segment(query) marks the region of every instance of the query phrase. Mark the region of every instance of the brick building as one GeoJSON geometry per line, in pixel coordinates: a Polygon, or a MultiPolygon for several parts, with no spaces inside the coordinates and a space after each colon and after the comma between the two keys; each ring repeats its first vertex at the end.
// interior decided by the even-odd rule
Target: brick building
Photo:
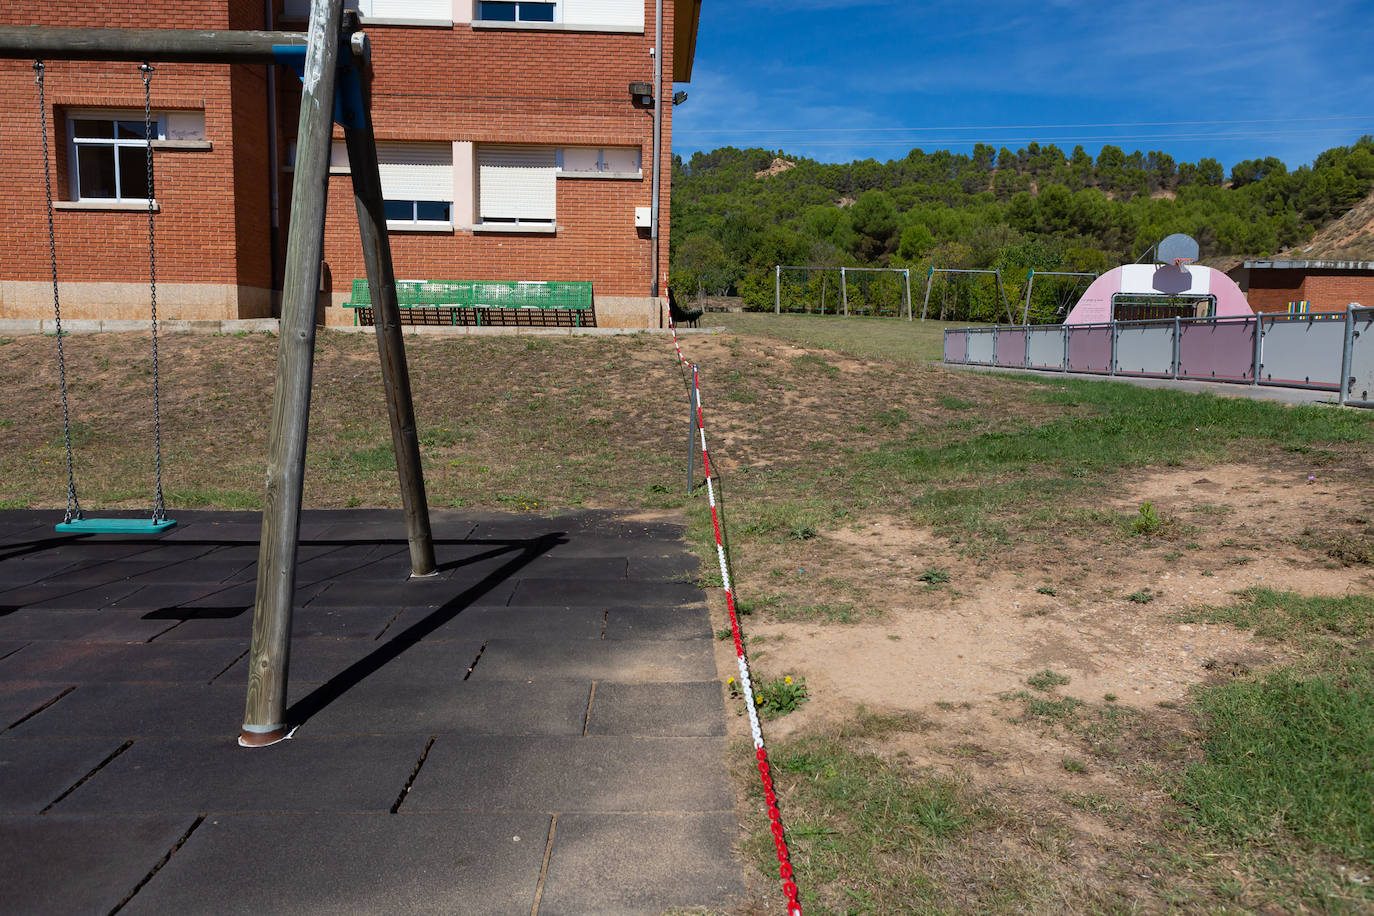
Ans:
{"type": "MultiPolygon", "coordinates": [[[[661,305],[653,284],[655,252],[641,214],[652,204],[654,99],[631,94],[630,83],[654,83],[656,0],[352,0],[372,44],[373,112],[397,277],[451,280],[590,280],[600,325],[659,326],[661,305]]],[[[152,78],[159,310],[165,318],[247,318],[273,315],[280,291],[300,86],[291,70],[261,66],[159,64],[152,78]]],[[[64,318],[147,318],[146,189],[142,81],[135,63],[51,61],[45,72],[54,222],[64,318]]],[[[39,110],[32,66],[27,61],[0,61],[0,187],[0,318],[42,318],[52,313],[39,110]]],[[[0,25],[303,29],[306,0],[152,0],[139,4],[54,0],[10,0],[0,8],[0,25]]],[[[661,0],[663,23],[658,267],[659,291],[667,288],[673,84],[690,79],[701,0],[661,0]]],[[[341,131],[337,127],[329,195],[321,305],[325,324],[351,323],[347,301],[352,279],[365,277],[341,131]]]]}
{"type": "Polygon", "coordinates": [[[1255,312],[1286,312],[1297,310],[1316,312],[1344,311],[1351,302],[1374,307],[1374,261],[1298,260],[1248,260],[1227,272],[1246,293],[1249,304],[1255,312]]]}

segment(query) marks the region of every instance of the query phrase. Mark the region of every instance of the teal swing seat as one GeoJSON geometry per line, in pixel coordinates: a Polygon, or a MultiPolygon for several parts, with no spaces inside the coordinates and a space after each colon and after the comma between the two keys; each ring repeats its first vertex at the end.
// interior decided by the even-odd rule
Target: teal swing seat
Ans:
{"type": "Polygon", "coordinates": [[[155,481],[151,517],[139,518],[85,518],[77,496],[63,339],[64,334],[60,304],[53,213],[52,178],[48,139],[48,111],[45,100],[44,63],[36,60],[33,67],[37,75],[47,208],[48,233],[59,384],[61,399],[63,436],[67,474],[67,507],[63,520],[55,525],[56,532],[64,534],[96,534],[135,535],[158,534],[178,524],[165,516],[162,480],[162,463],[158,358],[158,320],[156,286],[156,248],[154,228],[155,203],[154,148],[155,131],[151,108],[150,79],[154,68],[146,62],[140,66],[144,93],[144,115],[148,232],[153,434],[155,481]]]}
{"type": "Polygon", "coordinates": [[[83,518],[57,523],[54,528],[58,533],[71,534],[124,534],[131,535],[160,533],[173,527],[178,523],[173,519],[99,518],[83,518]]]}

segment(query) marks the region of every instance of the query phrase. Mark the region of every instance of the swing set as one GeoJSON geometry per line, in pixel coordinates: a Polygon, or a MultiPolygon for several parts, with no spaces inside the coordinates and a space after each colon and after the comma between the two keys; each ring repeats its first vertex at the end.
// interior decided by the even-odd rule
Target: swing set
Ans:
{"type": "Polygon", "coordinates": [[[68,479],[68,506],[58,530],[70,534],[148,534],[172,527],[163,503],[157,353],[156,255],[151,92],[152,62],[277,65],[292,67],[301,78],[302,90],[272,411],[269,423],[266,489],[260,539],[247,694],[239,744],[256,747],[277,743],[288,735],[286,716],[287,676],[316,330],[316,302],[320,279],[333,123],[343,126],[368,285],[373,292],[377,344],[408,535],[413,577],[435,576],[436,564],[400,319],[368,93],[368,43],[354,13],[344,11],[341,0],[311,0],[307,32],[21,27],[0,27],[0,59],[36,60],[48,212],[48,228],[68,479]],[[153,355],[154,492],[150,519],[87,518],[77,500],[58,287],[45,76],[47,62],[55,60],[129,61],[141,64],[144,93],[144,146],[149,208],[149,281],[153,355]]]}
{"type": "Polygon", "coordinates": [[[144,96],[144,129],[148,210],[147,232],[148,238],[154,470],[153,504],[150,519],[87,517],[79,502],[76,484],[59,289],[51,168],[48,135],[48,117],[45,88],[45,64],[41,59],[34,61],[40,115],[49,256],[56,337],[64,448],[67,474],[67,503],[63,520],[55,525],[56,532],[71,534],[152,534],[164,531],[176,525],[177,521],[167,518],[163,494],[160,410],[160,384],[158,350],[158,319],[156,294],[155,187],[150,83],[154,67],[145,61],[140,66],[144,96]]]}

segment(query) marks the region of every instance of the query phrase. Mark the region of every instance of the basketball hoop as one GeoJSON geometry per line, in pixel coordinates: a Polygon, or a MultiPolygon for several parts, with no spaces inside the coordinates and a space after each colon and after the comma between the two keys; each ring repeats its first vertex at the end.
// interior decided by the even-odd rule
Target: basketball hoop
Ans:
{"type": "Polygon", "coordinates": [[[1156,248],[1156,263],[1164,265],[1172,264],[1177,269],[1184,269],[1187,264],[1195,262],[1199,254],[1199,246],[1195,240],[1185,234],[1177,233],[1167,237],[1159,242],[1156,248]]]}

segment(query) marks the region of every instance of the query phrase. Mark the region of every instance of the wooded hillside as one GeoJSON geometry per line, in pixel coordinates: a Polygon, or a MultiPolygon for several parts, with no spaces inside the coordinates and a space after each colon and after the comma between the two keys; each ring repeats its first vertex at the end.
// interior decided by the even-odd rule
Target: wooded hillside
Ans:
{"type": "Polygon", "coordinates": [[[1128,153],[1108,144],[1094,160],[1080,146],[1067,154],[1057,146],[1032,144],[1016,152],[979,145],[969,154],[914,149],[904,159],[827,164],[773,150],[724,148],[674,161],[671,282],[679,298],[693,298],[698,292],[745,295],[747,305],[772,307],[772,265],[875,266],[909,267],[923,282],[926,267],[999,268],[1009,278],[1028,270],[1102,271],[1137,258],[1158,239],[1178,231],[1197,238],[1203,258],[1231,255],[1265,256],[1299,245],[1361,201],[1374,185],[1374,137],[1364,136],[1354,145],[1326,150],[1311,164],[1291,171],[1274,157],[1239,162],[1228,175],[1215,158],[1183,163],[1160,151],[1128,153]]]}

